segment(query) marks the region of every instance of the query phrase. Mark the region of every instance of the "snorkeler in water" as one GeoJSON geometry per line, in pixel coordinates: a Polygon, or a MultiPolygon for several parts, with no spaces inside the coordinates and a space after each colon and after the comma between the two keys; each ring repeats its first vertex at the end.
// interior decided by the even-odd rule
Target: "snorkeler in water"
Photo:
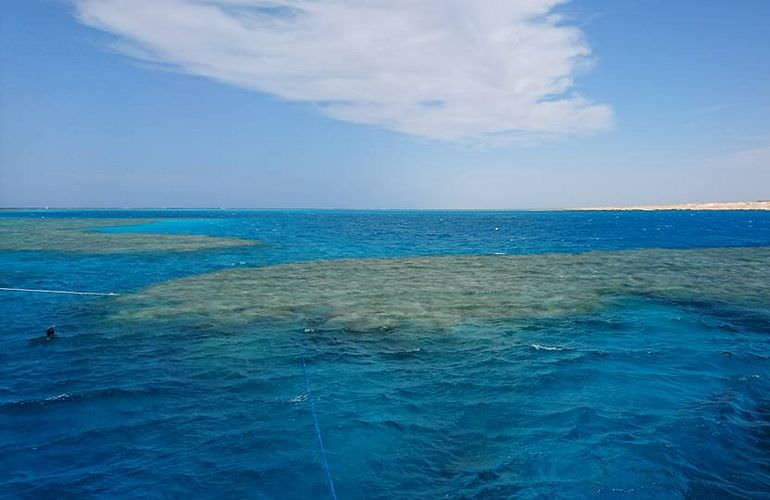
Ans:
{"type": "Polygon", "coordinates": [[[45,336],[36,338],[29,340],[29,345],[38,345],[45,344],[56,339],[56,332],[55,325],[51,325],[45,332],[45,336]]]}

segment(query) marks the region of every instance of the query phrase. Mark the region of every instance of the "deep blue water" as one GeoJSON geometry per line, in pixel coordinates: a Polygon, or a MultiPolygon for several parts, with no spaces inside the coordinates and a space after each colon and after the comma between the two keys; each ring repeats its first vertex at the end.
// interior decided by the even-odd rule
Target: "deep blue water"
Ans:
{"type": "MultiPolygon", "coordinates": [[[[257,324],[236,329],[215,325],[200,329],[178,322],[115,324],[104,320],[110,298],[0,293],[0,496],[28,498],[138,497],[269,498],[322,498],[330,496],[302,369],[304,358],[333,481],[340,498],[596,497],[601,498],[770,498],[770,305],[696,301],[675,302],[630,295],[597,312],[565,317],[472,323],[441,332],[406,328],[390,332],[304,331],[303,325],[257,324]],[[47,345],[28,342],[56,322],[60,337],[47,345]]],[[[130,292],[167,280],[226,268],[341,258],[576,252],[646,248],[770,247],[770,212],[456,212],[236,211],[190,211],[2,212],[1,217],[131,217],[163,219],[148,225],[104,230],[230,236],[262,240],[263,246],[193,252],[102,255],[35,251],[0,252],[0,287],[130,292]]]]}

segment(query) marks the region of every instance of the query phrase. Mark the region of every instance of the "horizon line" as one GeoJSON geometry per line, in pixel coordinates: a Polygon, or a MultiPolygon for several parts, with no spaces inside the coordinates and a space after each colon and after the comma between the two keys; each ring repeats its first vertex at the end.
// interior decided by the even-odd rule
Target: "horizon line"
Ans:
{"type": "Polygon", "coordinates": [[[171,211],[200,210],[283,211],[441,211],[587,211],[642,210],[656,209],[666,210],[685,209],[689,208],[696,210],[698,206],[748,204],[759,203],[763,204],[770,203],[770,199],[761,200],[690,202],[624,205],[615,205],[571,207],[547,207],[535,208],[531,207],[485,208],[462,207],[458,208],[434,207],[411,208],[401,207],[372,208],[334,207],[255,207],[175,206],[168,207],[152,206],[95,207],[83,206],[12,206],[6,207],[0,206],[0,211],[25,210],[34,211],[101,210],[105,211],[114,210],[167,210],[171,211]]]}

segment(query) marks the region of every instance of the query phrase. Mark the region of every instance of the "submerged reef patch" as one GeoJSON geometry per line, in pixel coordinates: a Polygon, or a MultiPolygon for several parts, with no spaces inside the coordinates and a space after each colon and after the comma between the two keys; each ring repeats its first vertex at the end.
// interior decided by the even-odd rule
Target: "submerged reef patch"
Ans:
{"type": "Polygon", "coordinates": [[[228,323],[239,324],[262,320],[295,320],[330,328],[342,328],[358,331],[393,328],[405,325],[432,328],[449,327],[463,322],[532,317],[552,317],[590,312],[619,297],[637,294],[669,300],[723,301],[765,305],[770,304],[770,248],[600,251],[581,254],[551,254],[508,256],[451,256],[387,259],[355,259],[318,261],[214,272],[158,284],[142,291],[115,299],[113,317],[122,320],[151,320],[178,318],[204,325],[228,323]]]}
{"type": "Polygon", "coordinates": [[[202,235],[181,235],[146,233],[116,233],[96,231],[92,229],[119,226],[132,226],[154,222],[149,219],[82,219],[2,218],[0,222],[0,251],[33,250],[102,254],[169,251],[176,252],[255,245],[258,241],[235,238],[217,237],[202,235]]]}

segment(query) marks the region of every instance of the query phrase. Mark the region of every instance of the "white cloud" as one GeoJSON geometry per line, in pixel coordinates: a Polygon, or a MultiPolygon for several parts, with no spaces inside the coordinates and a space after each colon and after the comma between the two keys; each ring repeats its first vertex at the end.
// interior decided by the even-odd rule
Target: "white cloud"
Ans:
{"type": "Polygon", "coordinates": [[[573,76],[590,61],[590,51],[579,29],[565,25],[553,9],[565,0],[74,0],[79,19],[87,25],[117,35],[119,49],[134,57],[168,64],[183,71],[295,101],[315,102],[325,114],[344,121],[382,126],[405,133],[435,139],[490,142],[589,134],[610,127],[611,109],[583,98],[573,92],[573,76]]]}

